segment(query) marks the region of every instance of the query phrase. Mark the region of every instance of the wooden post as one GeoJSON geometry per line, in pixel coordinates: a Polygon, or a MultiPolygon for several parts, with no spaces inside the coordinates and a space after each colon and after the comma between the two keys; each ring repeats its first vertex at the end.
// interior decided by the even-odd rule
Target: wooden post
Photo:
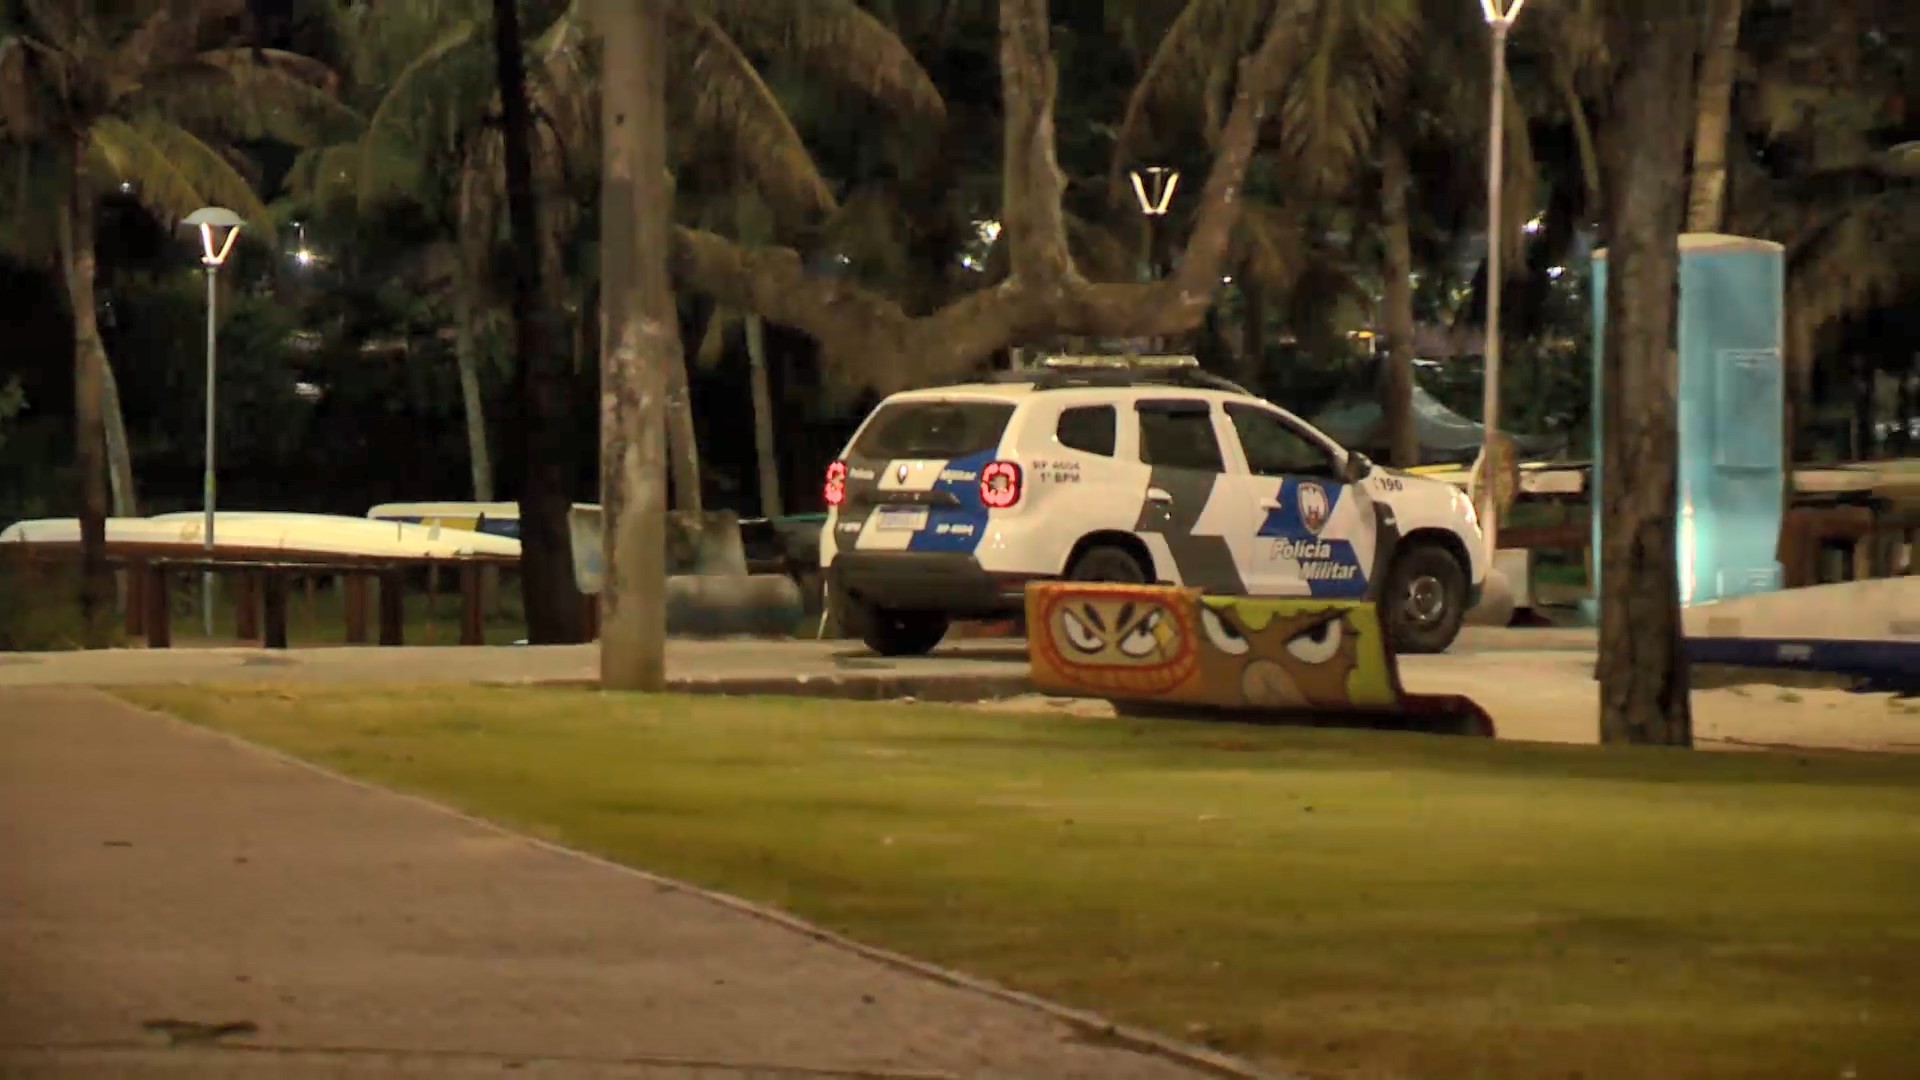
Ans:
{"type": "Polygon", "coordinates": [[[367,603],[368,579],[365,573],[357,570],[351,570],[342,575],[340,582],[343,591],[346,628],[345,629],[346,642],[351,645],[363,645],[368,643],[368,620],[367,603]]]}
{"type": "Polygon", "coordinates": [[[148,565],[146,559],[130,559],[126,565],[126,598],[124,631],[129,640],[144,636],[146,600],[149,583],[148,565]]]}
{"type": "Polygon", "coordinates": [[[461,616],[460,645],[475,646],[484,644],[485,586],[484,582],[485,576],[480,565],[467,563],[460,567],[461,616]]]}
{"type": "Polygon", "coordinates": [[[304,619],[305,623],[305,631],[309,637],[317,636],[315,632],[317,624],[317,602],[318,574],[311,572],[301,575],[304,583],[305,605],[304,619]]]}
{"type": "Polygon", "coordinates": [[[234,591],[236,638],[241,641],[256,641],[260,639],[259,611],[260,603],[260,577],[255,571],[240,571],[234,591]]]}
{"type": "Polygon", "coordinates": [[[171,647],[171,604],[168,569],[165,563],[155,563],[147,568],[143,602],[145,608],[144,625],[149,648],[162,649],[171,647]]]}
{"type": "Polygon", "coordinates": [[[437,605],[440,570],[438,562],[430,562],[427,567],[426,583],[427,591],[427,619],[424,631],[425,639],[424,644],[433,645],[436,640],[437,605]]]}
{"type": "Polygon", "coordinates": [[[404,577],[401,569],[389,567],[379,573],[379,645],[384,646],[399,646],[404,644],[404,577]]]}
{"type": "Polygon", "coordinates": [[[288,645],[288,571],[283,569],[271,569],[264,572],[262,577],[264,616],[263,646],[269,649],[286,649],[288,645]]]}

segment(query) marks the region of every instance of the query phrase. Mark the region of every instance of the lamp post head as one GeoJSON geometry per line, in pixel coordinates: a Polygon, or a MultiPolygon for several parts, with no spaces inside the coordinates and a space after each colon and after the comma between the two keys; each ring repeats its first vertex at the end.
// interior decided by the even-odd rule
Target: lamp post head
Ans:
{"type": "Polygon", "coordinates": [[[182,223],[198,228],[203,244],[203,264],[211,269],[218,269],[226,260],[245,222],[237,213],[222,207],[204,207],[190,214],[182,223]],[[216,231],[223,231],[217,242],[216,231]]]}
{"type": "Polygon", "coordinates": [[[1179,170],[1161,166],[1153,166],[1145,169],[1145,174],[1151,178],[1151,194],[1143,179],[1142,170],[1134,170],[1130,172],[1131,181],[1143,214],[1150,217],[1166,215],[1180,177],[1179,170]]]}
{"type": "Polygon", "coordinates": [[[1480,0],[1486,22],[1497,29],[1503,31],[1510,27],[1517,19],[1526,0],[1480,0]]]}

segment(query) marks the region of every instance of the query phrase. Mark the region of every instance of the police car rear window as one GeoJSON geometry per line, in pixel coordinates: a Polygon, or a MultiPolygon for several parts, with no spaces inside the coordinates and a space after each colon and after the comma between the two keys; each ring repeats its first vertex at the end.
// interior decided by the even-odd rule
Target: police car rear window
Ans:
{"type": "Polygon", "coordinates": [[[1012,404],[996,402],[942,401],[898,401],[883,404],[855,442],[852,455],[864,459],[949,459],[996,448],[1015,409],[1012,404]]]}

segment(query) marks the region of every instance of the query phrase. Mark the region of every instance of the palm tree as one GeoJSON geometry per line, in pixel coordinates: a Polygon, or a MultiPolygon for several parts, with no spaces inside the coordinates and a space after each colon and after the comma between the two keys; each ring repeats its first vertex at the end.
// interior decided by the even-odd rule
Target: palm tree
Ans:
{"type": "Polygon", "coordinates": [[[271,241],[273,221],[244,174],[244,160],[231,148],[236,141],[269,138],[302,145],[322,135],[316,118],[338,116],[328,69],[307,57],[240,45],[232,25],[246,13],[245,0],[145,0],[107,12],[17,1],[0,9],[0,148],[9,160],[14,207],[53,206],[51,234],[16,236],[44,252],[50,240],[67,289],[75,330],[76,460],[81,480],[83,571],[81,597],[88,646],[101,647],[107,642],[110,580],[104,548],[109,485],[102,452],[113,446],[122,508],[132,510],[132,474],[110,368],[96,318],[94,228],[98,199],[108,184],[132,194],[164,221],[174,221],[209,201],[233,207],[271,241]]]}
{"type": "MultiPolygon", "coordinates": [[[[841,207],[762,68],[771,61],[814,82],[874,100],[922,124],[939,122],[945,109],[931,81],[894,33],[851,0],[812,0],[804,4],[759,4],[741,0],[669,0],[662,13],[668,29],[669,101],[676,170],[698,169],[715,180],[722,201],[745,191],[777,210],[783,238],[814,228],[829,230],[841,207]]],[[[481,267],[501,231],[505,198],[503,151],[490,58],[482,33],[488,17],[485,0],[390,0],[376,5],[339,0],[337,16],[372,116],[355,143],[312,155],[295,173],[356,193],[362,204],[405,197],[443,210],[449,232],[465,253],[461,267],[481,267]]],[[[559,252],[581,242],[578,206],[596,197],[598,114],[597,48],[580,5],[572,2],[528,44],[528,94],[532,105],[535,183],[541,193],[542,271],[553,310],[570,309],[577,324],[592,317],[587,304],[571,302],[592,293],[590,260],[569,287],[559,252]]],[[[685,369],[669,372],[675,490],[683,509],[699,509],[700,481],[685,369]]],[[[475,463],[485,460],[485,435],[477,393],[466,394],[470,445],[475,463]]],[[[463,385],[478,385],[469,348],[461,350],[463,385]]],[[[700,214],[698,194],[681,192],[682,213],[700,214]]],[[[464,301],[455,305],[478,319],[478,304],[464,301]]]]}

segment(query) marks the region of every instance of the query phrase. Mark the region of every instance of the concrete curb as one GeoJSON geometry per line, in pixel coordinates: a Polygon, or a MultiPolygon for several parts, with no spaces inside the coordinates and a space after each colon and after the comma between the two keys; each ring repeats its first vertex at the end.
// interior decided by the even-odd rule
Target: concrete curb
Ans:
{"type": "MultiPolygon", "coordinates": [[[[669,678],[664,692],[675,694],[733,696],[775,696],[862,701],[884,701],[909,700],[932,703],[960,704],[1007,699],[1037,693],[1028,675],[872,675],[851,673],[820,676],[772,676],[750,677],[714,676],[669,678]]],[[[598,679],[543,679],[512,683],[483,683],[474,685],[525,685],[555,688],[598,690],[602,687],[598,679]]]]}
{"type": "Polygon", "coordinates": [[[145,709],[100,690],[93,690],[125,707],[148,713],[189,732],[219,741],[352,787],[426,808],[481,830],[520,841],[554,854],[583,861],[648,882],[658,888],[695,897],[723,908],[790,930],[816,941],[878,963],[1048,1015],[1089,1037],[1191,1066],[1218,1076],[1252,1080],[1305,1080],[1299,1076],[1262,1070],[1250,1063],[1207,1048],[1189,1044],[1140,1028],[1116,1023],[1094,1013],[1064,1005],[878,947],[863,944],[773,908],[614,861],[592,853],[522,833],[419,794],[382,787],[272,748],[156,710],[145,709]]]}

